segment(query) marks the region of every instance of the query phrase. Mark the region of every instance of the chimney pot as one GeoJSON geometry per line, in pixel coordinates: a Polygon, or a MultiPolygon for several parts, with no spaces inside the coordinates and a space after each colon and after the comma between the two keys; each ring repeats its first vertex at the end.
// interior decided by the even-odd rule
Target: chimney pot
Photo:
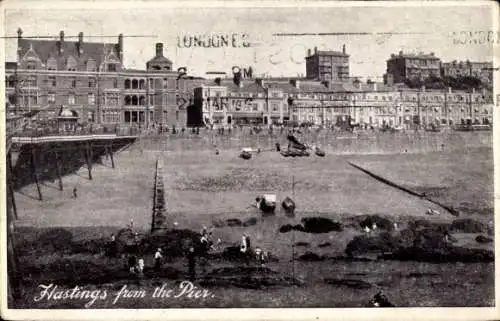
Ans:
{"type": "Polygon", "coordinates": [[[345,55],[346,51],[346,47],[344,43],[342,47],[342,51],[345,55]]]}
{"type": "Polygon", "coordinates": [[[308,49],[307,54],[309,56],[311,56],[311,49],[308,49]]]}
{"type": "Polygon", "coordinates": [[[80,44],[83,43],[83,32],[79,32],[78,37],[79,42],[80,44]]]}
{"type": "Polygon", "coordinates": [[[60,41],[63,42],[64,42],[64,31],[61,30],[60,33],[60,41]]]}
{"type": "Polygon", "coordinates": [[[21,28],[19,28],[17,29],[18,39],[21,39],[22,37],[23,32],[21,28]]]}

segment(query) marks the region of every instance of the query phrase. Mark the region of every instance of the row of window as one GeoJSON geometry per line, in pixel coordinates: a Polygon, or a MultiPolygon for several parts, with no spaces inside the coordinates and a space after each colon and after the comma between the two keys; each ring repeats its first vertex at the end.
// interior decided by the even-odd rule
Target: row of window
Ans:
{"type": "MultiPolygon", "coordinates": [[[[146,83],[144,79],[125,79],[124,86],[125,89],[146,89],[146,83]]],[[[153,89],[154,87],[154,79],[149,78],[148,81],[149,89],[153,89]]],[[[168,80],[169,79],[165,78],[163,80],[162,86],[165,90],[168,86],[168,80]]],[[[177,87],[178,89],[178,84],[177,87]]]]}
{"type": "MultiPolygon", "coordinates": [[[[69,57],[63,70],[72,71],[78,71],[78,65],[76,61],[73,57],[69,57]]],[[[89,72],[96,72],[97,70],[96,62],[93,60],[89,60],[85,66],[85,70],[89,72]]],[[[118,70],[117,66],[120,64],[116,63],[107,63],[104,67],[103,71],[114,72],[118,70]]],[[[54,58],[50,58],[47,62],[47,70],[58,70],[57,62],[54,58]]],[[[28,61],[24,63],[25,68],[29,70],[33,70],[37,69],[37,61],[28,61]]]]}

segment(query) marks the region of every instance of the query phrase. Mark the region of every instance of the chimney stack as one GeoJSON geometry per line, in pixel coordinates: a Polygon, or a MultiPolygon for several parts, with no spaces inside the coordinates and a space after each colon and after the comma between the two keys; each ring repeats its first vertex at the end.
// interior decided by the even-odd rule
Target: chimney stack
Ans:
{"type": "Polygon", "coordinates": [[[346,54],[346,48],[345,44],[343,44],[342,49],[342,53],[345,54],[346,54]]]}
{"type": "Polygon", "coordinates": [[[163,43],[156,43],[156,56],[159,57],[163,57],[163,43]]]}
{"type": "Polygon", "coordinates": [[[64,51],[64,31],[61,30],[60,33],[60,40],[58,44],[59,50],[59,54],[62,54],[64,51]]]}
{"type": "Polygon", "coordinates": [[[120,33],[118,36],[118,51],[120,61],[123,63],[123,34],[120,33]]]}
{"type": "Polygon", "coordinates": [[[318,51],[316,45],[314,48],[314,52],[316,55],[318,51]]]}
{"type": "Polygon", "coordinates": [[[22,39],[22,36],[23,32],[21,28],[18,28],[17,31],[18,39],[22,39]]]}
{"type": "Polygon", "coordinates": [[[308,57],[311,56],[311,49],[308,49],[307,54],[308,57]]]}
{"type": "Polygon", "coordinates": [[[79,32],[78,37],[78,46],[79,54],[82,54],[83,52],[83,47],[82,49],[83,41],[83,32],[79,32]]]}

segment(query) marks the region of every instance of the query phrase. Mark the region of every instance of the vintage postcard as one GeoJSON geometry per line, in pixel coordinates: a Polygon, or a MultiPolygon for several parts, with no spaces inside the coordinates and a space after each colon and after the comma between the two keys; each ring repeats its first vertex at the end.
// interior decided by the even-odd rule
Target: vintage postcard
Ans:
{"type": "Polygon", "coordinates": [[[313,319],[420,319],[487,320],[499,318],[495,283],[495,203],[494,146],[498,147],[498,60],[500,36],[498,4],[488,1],[464,2],[226,2],[84,1],[7,1],[2,4],[2,118],[1,235],[2,270],[1,313],[6,320],[65,319],[313,319]]]}

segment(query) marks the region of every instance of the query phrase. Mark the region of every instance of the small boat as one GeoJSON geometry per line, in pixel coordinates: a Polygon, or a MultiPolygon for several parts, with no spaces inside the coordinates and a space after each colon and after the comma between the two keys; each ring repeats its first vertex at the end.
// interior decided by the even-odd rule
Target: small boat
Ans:
{"type": "Polygon", "coordinates": [[[287,216],[292,217],[296,216],[295,215],[295,210],[296,206],[294,201],[289,197],[287,196],[282,202],[282,207],[284,210],[287,216]]]}
{"type": "Polygon", "coordinates": [[[257,208],[261,210],[264,213],[271,214],[269,213],[274,213],[276,208],[276,195],[272,194],[266,194],[262,196],[259,196],[256,198],[257,208]]]}
{"type": "Polygon", "coordinates": [[[318,147],[316,147],[315,150],[315,154],[320,157],[324,157],[326,154],[323,150],[318,147]]]}
{"type": "Polygon", "coordinates": [[[246,160],[251,159],[252,155],[251,152],[244,150],[240,153],[240,156],[239,154],[240,158],[242,158],[246,160]]]}
{"type": "Polygon", "coordinates": [[[280,152],[282,153],[280,154],[285,157],[306,157],[310,156],[310,153],[306,150],[301,150],[289,149],[285,151],[280,152]]]}

